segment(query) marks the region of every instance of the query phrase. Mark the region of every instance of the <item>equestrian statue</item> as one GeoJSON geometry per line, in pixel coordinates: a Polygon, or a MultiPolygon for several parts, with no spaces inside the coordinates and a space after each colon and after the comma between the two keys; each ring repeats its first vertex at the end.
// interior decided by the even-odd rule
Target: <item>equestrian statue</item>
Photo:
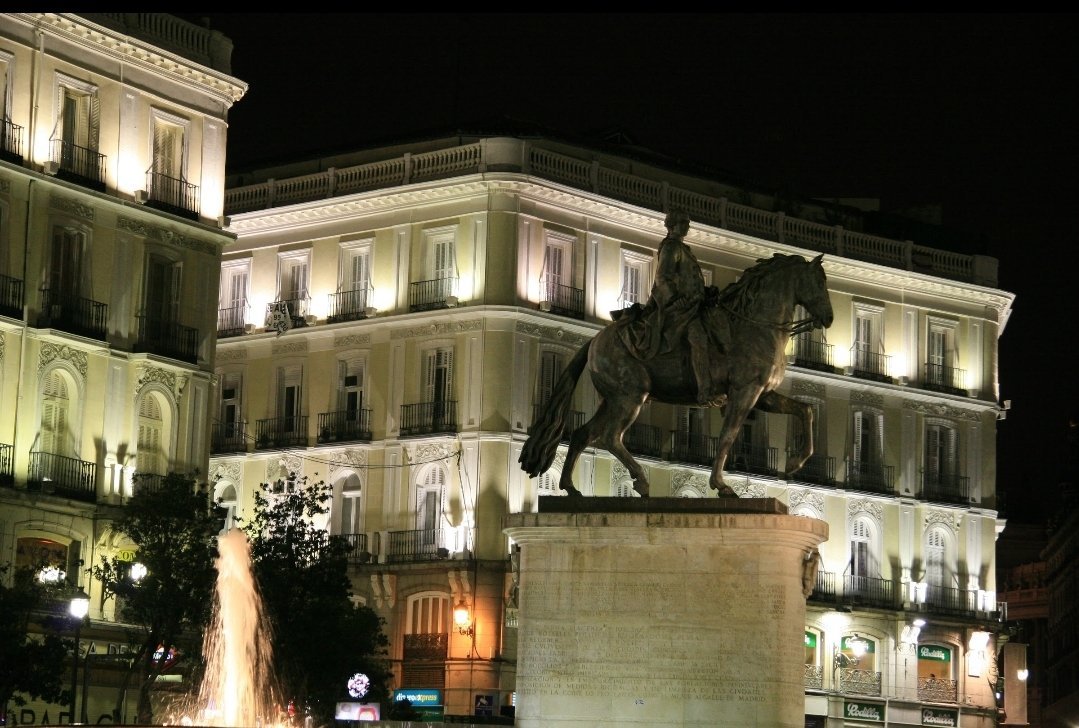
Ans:
{"type": "Polygon", "coordinates": [[[785,377],[785,347],[790,336],[831,325],[833,316],[821,254],[809,261],[798,255],[776,254],[747,269],[739,279],[721,291],[705,284],[699,263],[684,240],[690,226],[687,214],[673,210],[665,219],[667,234],[657,250],[657,270],[649,301],[612,313],[613,321],[579,349],[556,383],[551,396],[534,421],[518,462],[533,479],[548,470],[554,460],[577,383],[586,366],[601,401],[594,416],[572,433],[559,484],[570,496],[582,495],[572,482],[573,467],[583,449],[596,445],[610,451],[627,469],[640,496],[649,496],[649,486],[643,469],[623,445],[623,436],[648,400],[670,404],[721,408],[724,415],[709,483],[720,496],[738,497],[724,481],[723,470],[729,452],[751,409],[791,415],[800,420],[803,446],[789,457],[785,471],[787,477],[799,470],[813,453],[812,407],[775,391],[785,377]],[[794,321],[795,304],[803,305],[810,317],[794,321]]]}

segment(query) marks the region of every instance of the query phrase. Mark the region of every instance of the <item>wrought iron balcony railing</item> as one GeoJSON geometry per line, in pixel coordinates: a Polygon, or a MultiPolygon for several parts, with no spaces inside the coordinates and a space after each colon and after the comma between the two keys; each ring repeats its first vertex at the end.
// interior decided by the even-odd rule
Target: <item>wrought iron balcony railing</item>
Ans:
{"type": "Polygon", "coordinates": [[[820,690],[823,688],[823,667],[819,665],[806,664],[804,672],[804,688],[820,690]]]}
{"type": "Polygon", "coordinates": [[[224,422],[213,424],[211,430],[211,440],[210,447],[211,453],[218,454],[229,453],[246,452],[248,439],[245,422],[224,422]]]}
{"type": "Polygon", "coordinates": [[[12,486],[14,482],[14,449],[13,445],[0,443],[0,485],[12,486]]]}
{"type": "Polygon", "coordinates": [[[683,431],[673,431],[671,449],[668,457],[669,461],[710,467],[715,459],[717,438],[707,435],[691,433],[683,431]]]}
{"type": "Polygon", "coordinates": [[[923,500],[966,505],[971,503],[971,497],[968,477],[955,474],[936,472],[923,472],[922,490],[918,497],[923,500]]]}
{"type": "Polygon", "coordinates": [[[247,321],[250,314],[250,306],[246,302],[244,304],[218,309],[217,338],[224,338],[243,335],[247,333],[246,328],[247,321]]]}
{"type": "Polygon", "coordinates": [[[173,177],[160,172],[150,170],[147,174],[147,193],[146,206],[174,214],[189,219],[198,220],[200,211],[200,202],[199,187],[181,178],[173,177]]]}
{"type": "Polygon", "coordinates": [[[857,668],[841,668],[838,672],[838,682],[837,689],[843,693],[858,695],[881,696],[881,673],[857,668]]]}
{"type": "Polygon", "coordinates": [[[39,319],[39,328],[54,328],[78,335],[101,340],[106,339],[108,318],[108,305],[94,300],[47,288],[42,288],[42,307],[39,319]]]}
{"type": "Polygon", "coordinates": [[[456,305],[456,294],[458,281],[457,277],[447,277],[410,283],[409,292],[409,310],[413,312],[445,308],[456,305]]]}
{"type": "Polygon", "coordinates": [[[332,323],[344,321],[359,320],[366,318],[369,305],[370,288],[355,289],[343,291],[329,295],[329,314],[327,318],[327,323],[332,323]]]}
{"type": "Polygon", "coordinates": [[[306,447],[307,443],[308,415],[295,415],[273,418],[261,419],[256,421],[256,448],[306,447]]]}
{"type": "Polygon", "coordinates": [[[21,319],[23,314],[24,293],[24,285],[22,280],[0,274],[0,315],[21,319]]]}
{"type": "Polygon", "coordinates": [[[417,529],[419,530],[393,531],[387,533],[387,539],[386,562],[393,563],[420,561],[428,561],[448,558],[450,551],[442,546],[442,533],[436,529],[417,529]]]}
{"type": "Polygon", "coordinates": [[[13,123],[8,119],[4,118],[0,124],[0,158],[15,164],[21,165],[23,161],[23,127],[13,123]]]}
{"type": "Polygon", "coordinates": [[[540,280],[541,294],[541,300],[540,307],[553,313],[564,316],[580,319],[584,319],[584,290],[565,285],[553,278],[545,277],[540,280]]]}
{"type": "Polygon", "coordinates": [[[833,572],[817,571],[813,592],[809,595],[809,600],[814,601],[832,603],[836,603],[838,598],[837,583],[837,575],[833,572]]]}
{"type": "Polygon", "coordinates": [[[400,432],[401,436],[412,436],[442,433],[456,433],[458,427],[456,411],[456,401],[450,400],[435,401],[402,405],[401,412],[401,425],[400,432]]]}
{"type": "Polygon", "coordinates": [[[639,456],[657,458],[662,457],[663,441],[663,433],[659,427],[640,423],[633,423],[624,434],[623,441],[626,448],[632,453],[639,456]]]}
{"type": "Polygon", "coordinates": [[[140,473],[136,472],[132,476],[133,493],[148,492],[158,492],[162,489],[165,475],[152,473],[140,473]]]}
{"type": "Polygon", "coordinates": [[[896,607],[896,593],[895,582],[884,578],[845,574],[842,599],[844,603],[848,604],[886,608],[896,607]]]}
{"type": "Polygon", "coordinates": [[[727,469],[733,472],[762,475],[774,476],[777,472],[778,453],[777,448],[753,444],[747,444],[736,439],[731,449],[726,464],[727,469]]]}
{"type": "Polygon", "coordinates": [[[963,396],[967,396],[966,383],[966,374],[965,370],[939,364],[927,363],[924,366],[924,373],[922,383],[924,389],[936,391],[963,396]]]}
{"type": "Polygon", "coordinates": [[[135,351],[146,352],[194,363],[198,361],[198,342],[199,334],[196,328],[185,326],[174,321],[143,315],[139,317],[139,328],[135,351]]]}
{"type": "Polygon", "coordinates": [[[792,363],[796,366],[809,369],[831,372],[835,371],[833,351],[835,347],[822,341],[814,341],[805,334],[794,337],[793,359],[792,363]]]}
{"type": "Polygon", "coordinates": [[[846,477],[843,485],[844,489],[864,491],[881,494],[894,494],[894,466],[870,461],[847,460],[846,465],[846,477]]]}
{"type": "Polygon", "coordinates": [[[857,344],[850,348],[850,365],[851,373],[856,377],[884,382],[892,382],[892,378],[888,375],[890,357],[882,353],[873,352],[857,344]]]}
{"type": "Polygon", "coordinates": [[[273,314],[283,306],[287,313],[292,328],[298,328],[306,326],[309,312],[310,297],[305,293],[288,296],[284,296],[267,305],[265,325],[268,329],[273,329],[273,314]]]}
{"type": "Polygon", "coordinates": [[[927,585],[925,593],[925,607],[928,611],[938,614],[971,617],[977,613],[977,594],[971,591],[950,587],[927,585]]]}
{"type": "Polygon", "coordinates": [[[371,409],[358,409],[321,413],[318,416],[317,443],[325,443],[359,441],[368,441],[372,438],[370,427],[371,409]]]}
{"type": "Polygon", "coordinates": [[[57,165],[57,176],[68,181],[100,191],[105,191],[105,183],[104,170],[106,157],[92,149],[58,139],[53,139],[51,148],[52,162],[57,165]]]}
{"type": "Polygon", "coordinates": [[[367,548],[367,538],[365,533],[351,533],[349,534],[340,534],[339,537],[345,541],[347,546],[347,555],[349,563],[366,563],[371,560],[372,555],[367,548]]]}
{"type": "Polygon", "coordinates": [[[918,678],[917,685],[917,699],[922,702],[957,703],[957,681],[948,679],[932,678],[918,678]]]}
{"type": "Polygon", "coordinates": [[[96,501],[96,481],[97,467],[96,463],[45,452],[31,452],[27,480],[28,489],[35,490],[83,501],[92,502],[96,501]]]}
{"type": "MultiPolygon", "coordinates": [[[[834,487],[836,483],[835,476],[835,457],[814,453],[803,465],[800,469],[791,476],[791,480],[825,486],[834,487]]],[[[788,457],[797,454],[801,450],[787,449],[788,457]]]]}

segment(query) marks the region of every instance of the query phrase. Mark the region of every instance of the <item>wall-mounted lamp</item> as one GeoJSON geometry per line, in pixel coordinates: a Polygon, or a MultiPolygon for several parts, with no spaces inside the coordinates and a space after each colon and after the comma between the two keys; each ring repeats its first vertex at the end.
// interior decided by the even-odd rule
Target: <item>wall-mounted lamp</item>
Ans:
{"type": "Polygon", "coordinates": [[[454,608],[453,613],[453,617],[455,625],[459,634],[470,636],[474,636],[474,629],[469,608],[462,600],[454,608]]]}

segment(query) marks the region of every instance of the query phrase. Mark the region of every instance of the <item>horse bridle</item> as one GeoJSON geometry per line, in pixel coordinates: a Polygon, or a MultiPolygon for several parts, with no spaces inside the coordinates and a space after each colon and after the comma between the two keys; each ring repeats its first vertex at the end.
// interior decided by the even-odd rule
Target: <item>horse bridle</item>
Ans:
{"type": "Polygon", "coordinates": [[[793,336],[811,331],[819,326],[818,320],[812,317],[786,322],[771,322],[759,320],[731,308],[723,303],[718,303],[719,307],[730,313],[751,323],[771,328],[787,331],[791,337],[793,336]]]}

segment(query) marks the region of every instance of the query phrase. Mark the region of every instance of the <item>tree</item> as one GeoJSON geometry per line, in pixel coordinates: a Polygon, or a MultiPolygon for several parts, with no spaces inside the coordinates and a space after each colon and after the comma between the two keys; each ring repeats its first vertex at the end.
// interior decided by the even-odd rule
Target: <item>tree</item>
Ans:
{"type": "Polygon", "coordinates": [[[69,651],[74,645],[49,628],[50,620],[44,618],[46,608],[51,598],[59,597],[56,587],[40,582],[36,577],[36,570],[29,568],[13,569],[10,564],[0,566],[0,655],[4,655],[0,662],[0,725],[5,724],[5,711],[8,704],[24,705],[28,699],[61,702],[70,698],[65,688],[66,676],[70,674],[69,651]],[[36,620],[40,620],[34,634],[30,632],[36,620]],[[10,572],[12,579],[9,587],[7,578],[10,572]]]}
{"type": "Polygon", "coordinates": [[[118,598],[118,618],[137,626],[130,636],[134,649],[130,670],[117,695],[117,712],[129,680],[135,678],[138,685],[138,722],[144,725],[152,723],[151,690],[158,676],[168,667],[171,656],[193,661],[196,666],[201,662],[201,634],[209,619],[216,573],[214,564],[216,537],[224,516],[217,514],[205,485],[190,477],[174,473],[163,478],[159,487],[139,487],[111,528],[129,539],[136,546],[138,563],[145,566],[145,575],[138,579],[132,573],[132,563],[106,557],[91,569],[92,576],[103,584],[106,597],[118,598]]]}
{"type": "Polygon", "coordinates": [[[285,696],[291,697],[297,706],[307,706],[318,723],[332,723],[335,702],[346,698],[348,679],[359,671],[371,679],[371,689],[365,700],[372,703],[386,699],[389,674],[384,660],[388,641],[382,630],[384,621],[370,608],[353,603],[348,573],[347,542],[313,522],[327,513],[332,488],[322,481],[309,485],[307,478],[292,477],[272,488],[265,483],[255,497],[254,516],[242,526],[249,538],[255,573],[272,631],[273,652],[278,682],[285,696]]]}

